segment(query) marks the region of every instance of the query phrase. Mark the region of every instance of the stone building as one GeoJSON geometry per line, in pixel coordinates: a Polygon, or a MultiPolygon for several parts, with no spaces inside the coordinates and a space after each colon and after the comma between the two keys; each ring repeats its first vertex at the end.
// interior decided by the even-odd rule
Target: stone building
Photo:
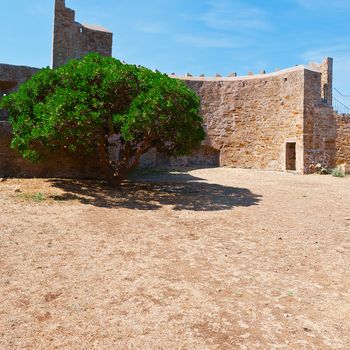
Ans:
{"type": "MultiPolygon", "coordinates": [[[[202,166],[209,165],[284,171],[295,171],[301,173],[311,173],[317,164],[330,168],[338,166],[346,168],[350,166],[350,114],[340,114],[333,107],[332,102],[333,60],[327,57],[321,64],[302,65],[268,74],[250,75],[243,77],[232,74],[228,77],[194,77],[189,74],[184,77],[170,76],[175,79],[181,79],[200,96],[207,137],[199,152],[191,156],[177,159],[168,159],[154,150],[150,151],[143,159],[143,164],[153,166],[202,166]]],[[[112,33],[99,26],[83,25],[75,21],[75,12],[66,7],[64,0],[55,0],[55,10],[52,66],[57,67],[66,63],[69,59],[82,57],[89,52],[96,52],[108,56],[112,55],[112,33]]],[[[9,146],[11,138],[11,127],[6,121],[6,111],[0,111],[0,169],[0,176],[35,176],[102,177],[96,159],[87,159],[82,156],[71,159],[64,155],[54,155],[46,163],[35,166],[21,159],[9,146]]],[[[6,65],[0,64],[0,97],[17,89],[19,85],[37,72],[37,68],[6,65]]]]}
{"type": "Polygon", "coordinates": [[[55,6],[54,27],[53,44],[52,67],[55,68],[65,64],[71,59],[84,57],[87,53],[94,52],[107,56],[112,56],[112,46],[113,34],[109,31],[101,26],[84,24],[77,23],[75,20],[75,12],[65,6],[65,0],[55,0],[55,6]]]}

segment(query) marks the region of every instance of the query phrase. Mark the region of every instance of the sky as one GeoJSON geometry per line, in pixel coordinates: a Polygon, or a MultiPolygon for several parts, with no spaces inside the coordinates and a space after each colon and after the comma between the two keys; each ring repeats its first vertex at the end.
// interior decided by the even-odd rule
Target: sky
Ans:
{"type": "MultiPolygon", "coordinates": [[[[232,72],[244,75],[251,71],[258,74],[262,69],[268,72],[314,61],[320,62],[323,58],[329,56],[334,58],[334,87],[345,95],[350,95],[350,0],[171,0],[66,0],[66,5],[76,11],[76,20],[81,23],[100,24],[114,33],[113,56],[126,62],[138,64],[167,73],[205,75],[212,76],[218,73],[224,76],[232,72]]],[[[49,66],[51,62],[53,8],[54,0],[0,0],[0,63],[27,65],[37,67],[49,66]]],[[[350,106],[350,98],[342,97],[342,101],[350,106]]]]}

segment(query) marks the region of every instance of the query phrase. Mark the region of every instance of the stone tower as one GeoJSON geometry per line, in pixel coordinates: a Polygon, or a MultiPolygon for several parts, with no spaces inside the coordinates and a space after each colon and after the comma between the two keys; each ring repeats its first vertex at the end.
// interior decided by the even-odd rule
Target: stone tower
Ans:
{"type": "Polygon", "coordinates": [[[75,21],[75,12],[65,6],[65,0],[55,0],[54,22],[53,39],[52,66],[54,68],[58,67],[66,63],[71,59],[80,58],[84,57],[87,53],[95,52],[105,56],[112,56],[112,46],[113,34],[106,29],[100,26],[81,24],[75,21]]]}
{"type": "Polygon", "coordinates": [[[332,106],[333,94],[333,59],[329,57],[325,58],[321,64],[310,62],[309,67],[318,71],[322,74],[321,81],[321,85],[322,101],[324,105],[332,106]]]}

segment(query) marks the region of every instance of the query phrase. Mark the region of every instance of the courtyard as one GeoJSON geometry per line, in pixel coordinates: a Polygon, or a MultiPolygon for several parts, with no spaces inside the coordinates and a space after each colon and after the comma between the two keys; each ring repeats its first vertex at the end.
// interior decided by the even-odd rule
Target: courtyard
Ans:
{"type": "Polygon", "coordinates": [[[52,179],[10,179],[0,183],[0,350],[21,349],[226,349],[350,349],[350,179],[316,175],[304,176],[286,173],[220,168],[179,172],[147,171],[137,174],[119,190],[112,190],[102,182],[52,179]]]}

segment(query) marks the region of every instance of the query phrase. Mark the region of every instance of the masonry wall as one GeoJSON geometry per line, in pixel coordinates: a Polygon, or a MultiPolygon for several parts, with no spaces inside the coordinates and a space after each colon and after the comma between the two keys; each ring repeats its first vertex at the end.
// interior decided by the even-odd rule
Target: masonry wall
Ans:
{"type": "Polygon", "coordinates": [[[350,174],[350,115],[341,115],[335,114],[336,123],[337,131],[336,146],[335,161],[335,165],[340,166],[344,166],[346,172],[350,174]]]}
{"type": "Polygon", "coordinates": [[[260,75],[255,77],[218,79],[184,78],[188,86],[195,90],[202,100],[201,107],[205,122],[207,138],[203,145],[210,149],[217,150],[220,155],[219,162],[221,166],[271,170],[277,170],[282,171],[286,169],[286,142],[296,142],[296,171],[304,172],[303,156],[304,70],[301,66],[293,69],[267,75],[260,75]]]}
{"type": "Polygon", "coordinates": [[[54,26],[52,67],[55,68],[65,64],[71,59],[77,59],[83,57],[89,53],[94,52],[106,56],[112,56],[112,48],[113,34],[100,26],[85,25],[75,22],[75,12],[65,6],[65,0],[55,0],[55,13],[54,26]]]}
{"type": "Polygon", "coordinates": [[[10,148],[12,138],[11,127],[8,122],[0,121],[0,177],[55,177],[78,178],[90,178],[99,179],[103,178],[103,173],[102,173],[97,159],[92,156],[87,156],[82,152],[73,156],[67,153],[52,153],[48,159],[41,163],[35,165],[28,161],[26,161],[15,151],[10,148]]]}
{"type": "Polygon", "coordinates": [[[333,109],[322,101],[322,86],[321,75],[313,71],[305,70],[305,91],[304,114],[304,155],[305,159],[304,168],[305,173],[310,172],[316,164],[320,164],[325,167],[334,167],[336,147],[337,129],[333,109]]]}
{"type": "Polygon", "coordinates": [[[0,64],[0,81],[7,81],[16,82],[17,85],[22,83],[27,80],[40,70],[40,69],[32,67],[25,66],[21,66],[5,64],[0,64]]]}
{"type": "MultiPolygon", "coordinates": [[[[34,75],[39,69],[31,67],[11,65],[5,64],[0,64],[0,101],[3,96],[11,93],[17,90],[20,84],[24,82],[34,75]]],[[[7,119],[7,112],[3,110],[0,110],[0,121],[7,119]]]]}
{"type": "Polygon", "coordinates": [[[350,165],[350,115],[338,115],[324,98],[322,88],[324,85],[324,75],[327,74],[327,66],[330,62],[326,60],[323,64],[322,77],[312,71],[305,70],[305,86],[304,131],[305,173],[310,172],[317,163],[327,168],[333,168],[337,166],[344,165],[348,168],[350,165]]]}
{"type": "Polygon", "coordinates": [[[317,71],[321,73],[320,88],[320,94],[323,104],[332,107],[333,87],[333,59],[328,57],[323,60],[321,64],[315,63],[310,63],[309,66],[313,71],[317,71]]]}

